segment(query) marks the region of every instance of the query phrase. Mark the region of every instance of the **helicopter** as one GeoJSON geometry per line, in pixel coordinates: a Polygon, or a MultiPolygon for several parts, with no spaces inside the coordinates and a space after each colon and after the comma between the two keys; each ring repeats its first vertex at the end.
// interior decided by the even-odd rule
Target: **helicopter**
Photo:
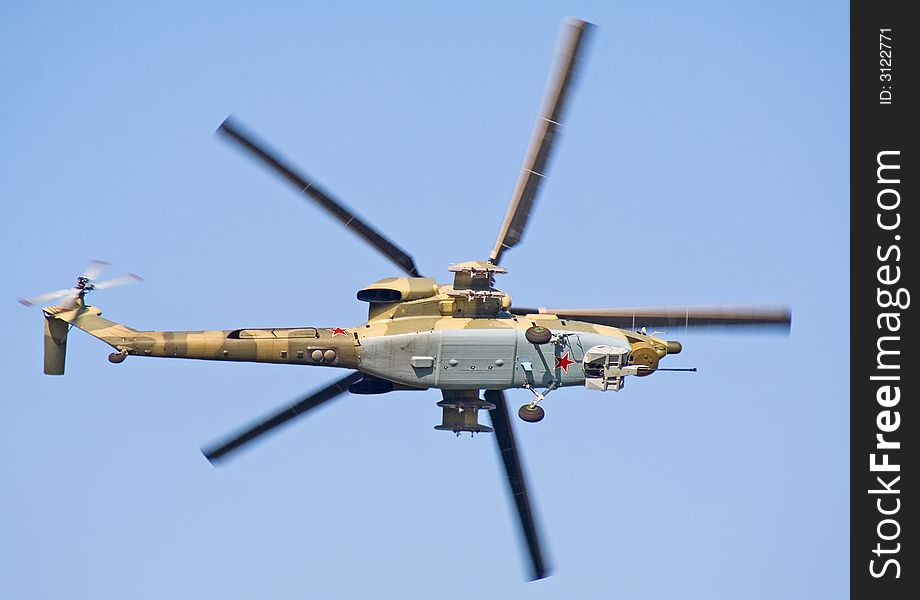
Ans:
{"type": "Polygon", "coordinates": [[[75,326],[114,348],[107,358],[117,365],[131,356],[307,365],[344,369],[348,373],[202,451],[214,465],[262,435],[345,394],[384,394],[396,391],[440,389],[441,423],[434,428],[459,434],[493,433],[529,561],[531,581],[550,575],[513,429],[504,390],[521,389],[531,394],[517,412],[521,420],[535,424],[545,419],[544,401],[551,392],[570,386],[605,392],[621,391],[630,377],[643,378],[661,371],[695,370],[663,366],[662,360],[683,350],[680,341],[664,338],[648,328],[767,327],[788,331],[792,315],[787,307],[529,308],[513,306],[510,295],[495,286],[496,279],[508,272],[501,262],[506,252],[521,243],[564,122],[567,105],[593,24],[572,18],[564,22],[556,62],[510,203],[488,258],[449,265],[454,281],[445,284],[420,274],[413,257],[229,116],[217,131],[294,186],[300,194],[319,205],[401,270],[405,276],[383,278],[357,291],[356,298],[368,305],[367,321],[351,327],[308,326],[197,331],[143,331],[103,318],[101,310],[85,301],[88,293],[142,280],[135,274],[97,281],[109,263],[92,261],[74,287],[19,301],[28,306],[64,299],[44,309],[44,374],[63,376],[68,332],[75,326]],[[478,422],[483,410],[490,416],[488,425],[478,422]]]}

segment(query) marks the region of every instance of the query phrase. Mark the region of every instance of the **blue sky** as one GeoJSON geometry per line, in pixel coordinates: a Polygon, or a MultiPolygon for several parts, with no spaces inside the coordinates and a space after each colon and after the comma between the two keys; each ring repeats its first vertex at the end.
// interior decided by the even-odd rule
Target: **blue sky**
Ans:
{"type": "MultiPolygon", "coordinates": [[[[0,592],[2,598],[323,597],[460,597],[789,598],[842,597],[848,591],[848,174],[849,120],[848,5],[833,2],[477,3],[446,5],[355,3],[242,3],[74,4],[35,2],[0,6],[0,246],[7,297],[1,363],[6,392],[0,406],[0,592]],[[514,422],[555,575],[545,581],[524,584],[525,569],[491,437],[456,438],[433,429],[440,419],[436,392],[342,398],[215,470],[197,449],[339,374],[296,367],[134,359],[111,366],[105,345],[76,331],[70,337],[65,377],[41,375],[41,312],[17,306],[15,298],[67,286],[93,257],[145,276],[144,284],[98,293],[93,300],[110,318],[138,328],[173,329],[359,324],[367,310],[353,292],[394,270],[342,227],[212,133],[232,113],[414,255],[421,271],[448,280],[448,263],[485,258],[492,246],[521,163],[552,61],[561,19],[571,14],[598,24],[552,168],[524,242],[505,256],[509,274],[498,283],[523,307],[788,302],[795,312],[791,335],[687,334],[672,366],[697,366],[698,374],[662,374],[632,382],[617,395],[570,389],[550,395],[542,424],[514,422]]],[[[511,392],[515,407],[528,395],[511,392]]]]}

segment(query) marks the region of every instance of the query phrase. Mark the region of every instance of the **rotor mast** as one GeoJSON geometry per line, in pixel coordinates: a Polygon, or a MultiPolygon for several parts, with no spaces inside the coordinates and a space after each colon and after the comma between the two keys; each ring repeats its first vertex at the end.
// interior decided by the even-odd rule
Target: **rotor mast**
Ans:
{"type": "Polygon", "coordinates": [[[450,265],[448,271],[455,273],[453,286],[446,290],[446,294],[451,297],[455,308],[449,312],[454,316],[496,316],[501,310],[509,311],[511,304],[510,295],[492,286],[494,274],[507,274],[507,269],[486,261],[471,261],[450,265]]]}

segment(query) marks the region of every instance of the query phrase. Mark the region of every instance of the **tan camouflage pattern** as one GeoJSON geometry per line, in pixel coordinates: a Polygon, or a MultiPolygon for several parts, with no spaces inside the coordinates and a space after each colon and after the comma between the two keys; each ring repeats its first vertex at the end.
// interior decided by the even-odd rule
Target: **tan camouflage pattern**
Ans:
{"type": "Polygon", "coordinates": [[[660,357],[666,356],[668,347],[666,341],[634,331],[560,318],[553,314],[533,314],[511,318],[497,318],[499,308],[506,310],[511,307],[511,296],[502,292],[497,300],[492,298],[476,299],[456,295],[457,290],[452,286],[440,285],[437,294],[418,300],[370,307],[368,322],[356,328],[359,340],[371,337],[409,333],[430,330],[510,328],[525,330],[535,324],[554,330],[564,329],[572,331],[598,334],[627,340],[631,344],[645,343],[655,348],[660,357]]]}
{"type": "Polygon", "coordinates": [[[99,308],[88,306],[71,310],[45,309],[46,315],[74,325],[129,356],[144,356],[209,360],[311,365],[358,368],[357,352],[358,342],[352,330],[337,328],[273,328],[201,331],[140,331],[102,318],[99,308]]]}

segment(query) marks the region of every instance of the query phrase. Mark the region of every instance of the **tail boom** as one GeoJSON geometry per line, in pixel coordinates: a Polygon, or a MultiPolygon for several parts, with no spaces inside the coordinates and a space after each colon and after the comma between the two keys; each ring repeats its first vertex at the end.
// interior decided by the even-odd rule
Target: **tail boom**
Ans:
{"type": "MultiPolygon", "coordinates": [[[[101,340],[116,350],[118,355],[128,355],[209,360],[333,366],[353,369],[357,368],[359,343],[353,332],[339,328],[276,328],[194,331],[140,331],[100,317],[101,312],[97,307],[87,306],[74,309],[54,307],[46,309],[46,374],[48,370],[48,328],[60,327],[72,325],[101,340]]],[[[63,356],[60,369],[63,374],[63,356]]]]}

